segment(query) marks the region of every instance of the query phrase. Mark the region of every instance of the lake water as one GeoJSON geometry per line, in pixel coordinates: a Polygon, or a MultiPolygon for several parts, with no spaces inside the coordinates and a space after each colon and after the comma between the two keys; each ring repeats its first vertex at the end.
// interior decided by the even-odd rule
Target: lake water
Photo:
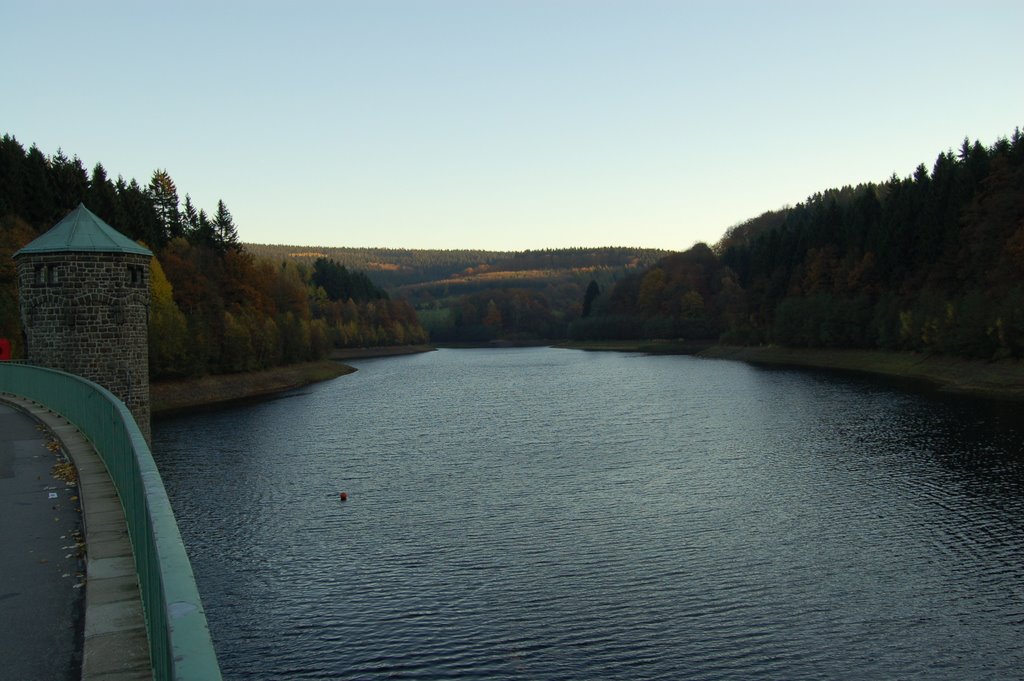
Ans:
{"type": "Polygon", "coordinates": [[[359,372],[273,400],[154,423],[154,451],[192,562],[225,679],[1021,679],[1024,667],[1024,431],[1019,409],[917,394],[863,379],[690,358],[542,349],[449,351],[352,363],[359,372]]]}

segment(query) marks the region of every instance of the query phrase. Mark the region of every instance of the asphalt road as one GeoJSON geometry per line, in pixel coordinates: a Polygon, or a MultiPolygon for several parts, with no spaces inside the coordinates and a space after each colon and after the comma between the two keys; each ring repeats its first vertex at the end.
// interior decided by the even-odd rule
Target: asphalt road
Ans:
{"type": "Polygon", "coordinates": [[[76,544],[81,528],[81,515],[77,501],[77,487],[55,478],[52,469],[61,459],[47,447],[48,435],[39,429],[34,419],[0,402],[0,681],[72,681],[80,678],[84,610],[83,565],[76,544]]]}

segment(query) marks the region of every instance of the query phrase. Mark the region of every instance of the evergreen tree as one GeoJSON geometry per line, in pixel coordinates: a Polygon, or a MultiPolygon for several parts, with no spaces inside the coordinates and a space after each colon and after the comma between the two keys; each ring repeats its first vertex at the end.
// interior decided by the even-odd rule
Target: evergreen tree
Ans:
{"type": "Polygon", "coordinates": [[[92,171],[86,203],[91,211],[112,226],[117,223],[117,192],[114,184],[110,181],[102,164],[97,162],[92,171]]]}
{"type": "Polygon", "coordinates": [[[181,217],[183,229],[186,237],[190,238],[199,231],[199,214],[191,200],[190,195],[186,194],[184,206],[181,217]]]}
{"type": "Polygon", "coordinates": [[[38,230],[46,229],[53,225],[59,217],[54,201],[54,193],[50,177],[48,161],[43,153],[33,144],[27,153],[23,167],[23,178],[25,190],[25,218],[32,226],[38,230]]]}
{"type": "Polygon", "coordinates": [[[148,194],[153,204],[154,209],[166,238],[170,239],[182,236],[184,232],[179,206],[179,199],[175,183],[166,170],[158,169],[154,171],[148,189],[148,194]]]}
{"type": "Polygon", "coordinates": [[[585,318],[590,316],[594,300],[600,295],[600,288],[596,281],[592,279],[586,289],[582,305],[582,312],[581,316],[585,318]]]}
{"type": "Polygon", "coordinates": [[[213,222],[209,218],[204,209],[200,209],[198,215],[196,231],[192,235],[191,242],[196,245],[206,246],[212,249],[218,249],[218,242],[216,228],[213,222]]]}
{"type": "Polygon", "coordinates": [[[351,272],[345,267],[332,260],[318,257],[311,274],[311,282],[324,290],[329,300],[336,301],[353,300],[357,302],[362,302],[388,298],[387,294],[376,286],[364,273],[356,271],[351,272]]]}
{"type": "Polygon", "coordinates": [[[124,224],[117,227],[123,227],[123,233],[135,240],[142,240],[152,249],[159,249],[167,242],[166,233],[163,229],[160,220],[146,191],[140,186],[136,180],[132,179],[126,186],[122,179],[119,184],[118,197],[124,211],[124,224]]]}
{"type": "Polygon", "coordinates": [[[17,140],[12,136],[5,134],[0,140],[0,189],[0,216],[13,215],[25,215],[25,182],[24,174],[25,150],[17,140]]]}
{"type": "Polygon", "coordinates": [[[229,250],[241,251],[241,245],[235,224],[231,214],[222,200],[219,199],[216,214],[213,220],[213,225],[215,229],[217,244],[222,252],[229,250]]]}
{"type": "Polygon", "coordinates": [[[50,166],[51,186],[53,187],[55,207],[61,216],[65,214],[87,199],[89,184],[88,175],[80,160],[76,155],[69,160],[59,147],[57,151],[50,159],[50,166]]]}

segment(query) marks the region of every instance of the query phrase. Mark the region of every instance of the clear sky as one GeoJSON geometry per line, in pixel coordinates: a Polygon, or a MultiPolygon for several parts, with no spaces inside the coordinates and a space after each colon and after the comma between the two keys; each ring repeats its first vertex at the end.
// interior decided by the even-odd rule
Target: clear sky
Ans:
{"type": "Polygon", "coordinates": [[[244,241],[307,245],[509,249],[617,245],[686,249],[697,241],[715,242],[729,226],[827,188],[906,175],[968,137],[988,145],[1024,124],[1024,1],[888,1],[426,0],[183,2],[67,2],[0,0],[0,131],[50,154],[58,149],[145,185],[156,168],[166,168],[181,192],[212,213],[219,198],[227,202],[244,241]]]}

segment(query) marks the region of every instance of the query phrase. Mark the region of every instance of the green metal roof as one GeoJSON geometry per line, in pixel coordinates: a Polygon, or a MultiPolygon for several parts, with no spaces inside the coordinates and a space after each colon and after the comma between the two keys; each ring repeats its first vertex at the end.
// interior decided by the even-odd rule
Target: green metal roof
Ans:
{"type": "Polygon", "coordinates": [[[152,256],[152,252],[122,234],[99,218],[81,203],[52,228],[14,254],[14,258],[23,255],[62,252],[89,252],[128,253],[152,256]]]}

